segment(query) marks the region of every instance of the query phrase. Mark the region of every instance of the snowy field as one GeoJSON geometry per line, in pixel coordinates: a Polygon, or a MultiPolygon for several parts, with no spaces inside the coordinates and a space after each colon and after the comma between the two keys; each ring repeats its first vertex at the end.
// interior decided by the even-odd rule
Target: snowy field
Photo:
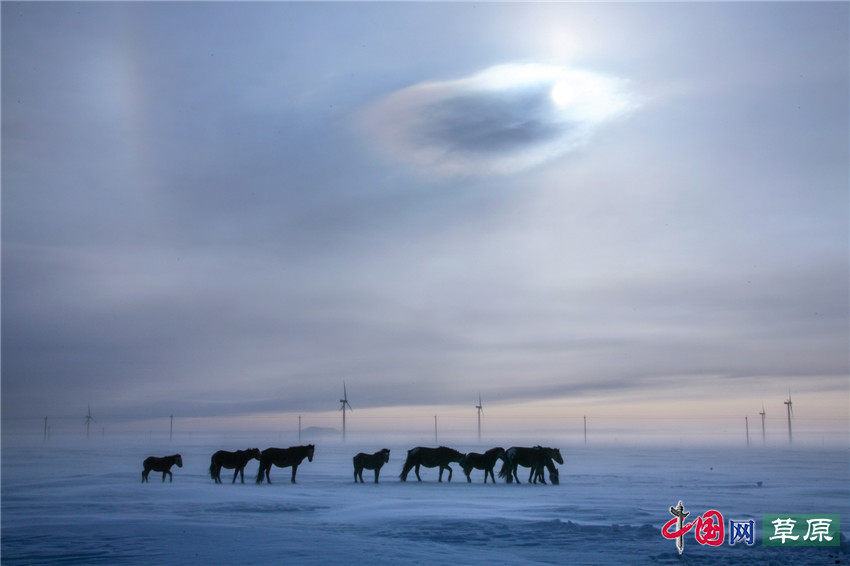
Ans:
{"type": "MultiPolygon", "coordinates": [[[[272,468],[272,485],[255,483],[258,462],[248,463],[245,485],[230,483],[232,474],[222,470],[223,485],[215,485],[208,475],[210,454],[219,449],[286,447],[292,443],[232,435],[157,442],[93,438],[89,440],[16,443],[4,438],[2,458],[2,564],[451,564],[456,565],[535,564],[850,564],[850,454],[846,448],[678,448],[560,445],[564,460],[560,486],[521,484],[483,484],[483,472],[474,471],[469,485],[456,464],[452,482],[437,483],[437,469],[422,469],[422,484],[411,474],[405,484],[398,479],[407,449],[421,443],[354,438],[346,442],[315,437],[315,459],[300,466],[295,486],[289,482],[290,469],[272,468]],[[726,521],[756,519],[756,546],[743,545],[701,546],[689,533],[681,560],[673,542],[660,536],[661,527],[671,518],[669,507],[681,500],[693,518],[711,509],[720,511],[726,521]],[[774,548],[761,544],[761,513],[841,513],[842,545],[828,548],[774,548]],[[370,471],[364,472],[365,484],[354,484],[351,457],[359,451],[371,453],[385,447],[393,451],[377,486],[370,471]],[[181,452],[185,467],[173,469],[174,483],[160,483],[161,475],[152,471],[150,484],[141,484],[142,459],[181,452]]],[[[460,450],[483,452],[487,447],[445,442],[460,450]]],[[[504,447],[523,443],[505,441],[504,447]]]]}

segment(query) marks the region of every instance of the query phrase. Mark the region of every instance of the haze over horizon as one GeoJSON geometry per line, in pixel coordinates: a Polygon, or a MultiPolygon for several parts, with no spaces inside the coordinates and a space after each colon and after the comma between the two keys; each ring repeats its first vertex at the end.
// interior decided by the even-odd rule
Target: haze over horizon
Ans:
{"type": "Polygon", "coordinates": [[[763,403],[779,437],[788,395],[801,422],[846,439],[850,415],[850,6],[846,3],[721,3],[603,4],[2,2],[2,429],[37,430],[41,419],[82,420],[88,404],[103,421],[140,423],[169,416],[247,423],[305,413],[331,423],[345,380],[356,417],[395,424],[435,412],[472,420],[479,392],[492,420],[528,417],[573,425],[581,415],[629,419],[736,419],[736,431],[748,414],[755,439],[763,403]]]}

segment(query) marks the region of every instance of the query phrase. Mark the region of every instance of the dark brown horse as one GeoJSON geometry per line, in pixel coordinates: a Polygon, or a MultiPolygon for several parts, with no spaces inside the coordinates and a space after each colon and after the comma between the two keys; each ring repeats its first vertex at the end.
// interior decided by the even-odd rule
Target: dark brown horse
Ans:
{"type": "Polygon", "coordinates": [[[471,482],[470,474],[473,469],[484,470],[485,472],[484,483],[487,483],[488,473],[492,480],[495,484],[494,468],[497,460],[502,458],[503,462],[506,456],[505,449],[497,447],[489,450],[482,454],[472,452],[467,454],[461,459],[460,464],[467,478],[468,482],[471,482]]]}
{"type": "Polygon", "coordinates": [[[271,484],[269,473],[272,465],[279,467],[292,467],[291,483],[296,483],[295,478],[298,467],[306,456],[311,463],[314,455],[314,445],[308,445],[306,446],[297,446],[286,449],[276,448],[268,448],[261,453],[259,471],[256,479],[256,483],[262,483],[264,478],[271,484]]]}
{"type": "Polygon", "coordinates": [[[238,450],[235,452],[230,452],[222,450],[218,451],[211,456],[210,474],[217,484],[222,483],[220,476],[221,468],[234,469],[234,473],[232,483],[235,483],[237,476],[241,475],[241,481],[244,485],[244,469],[248,462],[253,459],[259,460],[261,456],[260,450],[257,447],[245,450],[238,450]]]}
{"type": "MultiPolygon", "coordinates": [[[[559,485],[559,470],[554,465],[552,457],[544,453],[544,465],[549,472],[549,476],[550,482],[554,485],[559,485]]],[[[543,468],[541,465],[535,473],[537,478],[541,483],[546,484],[543,472],[543,468]]],[[[560,457],[559,450],[556,456],[560,457]]]]}
{"type": "Polygon", "coordinates": [[[183,463],[180,453],[175,455],[163,457],[156,457],[152,456],[145,459],[143,463],[142,480],[143,483],[148,482],[149,471],[162,472],[162,482],[165,482],[166,473],[169,477],[169,482],[173,481],[173,475],[169,469],[175,464],[182,468],[183,463]]]}
{"type": "Polygon", "coordinates": [[[453,449],[442,446],[438,448],[417,447],[408,451],[408,455],[406,460],[400,477],[402,481],[406,481],[409,471],[415,467],[415,471],[418,481],[422,482],[419,472],[420,466],[424,466],[429,468],[440,467],[439,477],[438,481],[442,482],[442,476],[445,469],[449,471],[448,481],[451,481],[452,475],[452,469],[449,464],[453,462],[460,462],[464,455],[453,449]]]}
{"type": "Polygon", "coordinates": [[[507,483],[511,483],[515,480],[517,484],[521,483],[518,478],[517,469],[519,465],[530,468],[529,483],[545,482],[542,469],[545,466],[551,470],[555,466],[550,463],[552,459],[563,465],[563,461],[559,449],[547,448],[536,446],[532,448],[520,447],[511,447],[506,452],[506,460],[498,476],[506,479],[507,483]]]}
{"type": "Polygon", "coordinates": [[[385,448],[373,454],[358,453],[353,459],[355,484],[359,479],[360,483],[364,483],[362,474],[364,469],[374,470],[375,474],[374,483],[378,483],[381,467],[388,462],[390,454],[390,450],[385,448]]]}
{"type": "MultiPolygon", "coordinates": [[[[562,465],[564,462],[559,449],[547,447],[542,447],[544,454],[543,464],[549,472],[549,476],[550,480],[553,485],[559,485],[559,471],[554,465],[553,461],[557,462],[562,465]]],[[[543,474],[542,465],[538,469],[538,478],[542,483],[546,484],[543,474]]]]}

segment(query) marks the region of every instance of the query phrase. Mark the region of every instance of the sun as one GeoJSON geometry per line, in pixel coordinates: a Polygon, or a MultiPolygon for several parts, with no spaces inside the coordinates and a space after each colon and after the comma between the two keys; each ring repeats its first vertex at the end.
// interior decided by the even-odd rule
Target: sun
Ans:
{"type": "Polygon", "coordinates": [[[555,105],[560,108],[565,108],[575,101],[576,95],[575,88],[566,81],[559,81],[550,89],[550,98],[555,105]]]}

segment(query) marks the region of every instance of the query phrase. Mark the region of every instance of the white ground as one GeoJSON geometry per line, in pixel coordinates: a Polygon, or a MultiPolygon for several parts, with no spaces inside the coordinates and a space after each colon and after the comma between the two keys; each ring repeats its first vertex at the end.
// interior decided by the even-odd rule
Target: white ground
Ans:
{"type": "MultiPolygon", "coordinates": [[[[127,442],[98,438],[72,444],[61,441],[18,443],[4,439],[2,458],[2,564],[11,564],[417,564],[850,564],[850,453],[846,448],[790,449],[670,449],[615,446],[562,446],[561,486],[483,484],[483,472],[475,471],[470,485],[456,464],[453,482],[438,483],[435,469],[423,469],[420,484],[412,473],[405,484],[397,479],[407,450],[415,445],[377,440],[371,443],[315,438],[316,457],[299,468],[296,485],[289,484],[290,469],[272,469],[272,484],[256,485],[257,461],[248,464],[245,485],[232,485],[225,469],[222,485],[215,485],[208,475],[209,457],[215,450],[292,445],[230,435],[170,442],[127,442]],[[693,517],[715,508],[727,521],[756,519],[758,544],[715,547],[701,546],[688,534],[681,560],[672,541],[662,538],[660,528],[671,516],[668,509],[681,499],[693,517]],[[761,513],[841,513],[843,546],[830,548],[774,548],[761,545],[761,513]],[[351,457],[359,451],[373,452],[386,446],[393,451],[377,486],[371,482],[373,472],[364,472],[365,485],[354,484],[351,457]],[[140,484],[141,462],[147,455],[164,455],[180,451],[186,466],[174,469],[174,483],[160,483],[160,475],[152,472],[150,484],[140,484]]],[[[482,451],[489,446],[453,445],[461,451],[482,451]]]]}

